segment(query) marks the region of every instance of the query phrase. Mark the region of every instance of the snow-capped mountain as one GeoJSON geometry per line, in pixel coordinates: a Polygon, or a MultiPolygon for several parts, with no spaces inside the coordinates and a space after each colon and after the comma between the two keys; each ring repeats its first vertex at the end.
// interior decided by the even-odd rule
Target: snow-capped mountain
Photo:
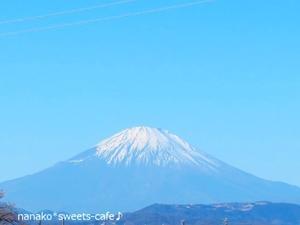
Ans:
{"type": "Polygon", "coordinates": [[[200,167],[205,170],[217,170],[220,166],[221,162],[194,148],[188,143],[179,137],[173,134],[168,131],[156,128],[144,127],[136,127],[124,130],[101,142],[96,147],[96,151],[84,156],[80,156],[73,159],[69,162],[81,162],[96,157],[104,160],[107,164],[117,166],[151,166],[174,167],[200,167]]]}
{"type": "Polygon", "coordinates": [[[255,201],[264,200],[282,202],[300,203],[300,188],[280,182],[273,182],[262,179],[239,170],[195,148],[179,137],[167,131],[155,128],[143,127],[134,127],[120,132],[102,141],[94,147],[66,161],[57,164],[41,172],[6,182],[0,184],[0,189],[4,189],[7,194],[7,200],[14,202],[20,207],[30,210],[37,211],[44,209],[68,211],[88,211],[92,212],[107,211],[131,211],[154,203],[177,204],[216,203],[224,202],[255,201]]]}

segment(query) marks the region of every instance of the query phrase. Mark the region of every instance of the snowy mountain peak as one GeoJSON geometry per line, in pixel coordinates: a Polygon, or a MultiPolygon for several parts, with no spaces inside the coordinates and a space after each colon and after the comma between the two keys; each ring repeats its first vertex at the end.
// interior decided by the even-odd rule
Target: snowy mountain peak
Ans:
{"type": "Polygon", "coordinates": [[[200,166],[210,170],[219,167],[220,162],[204,153],[198,151],[185,141],[177,136],[165,130],[155,128],[140,126],[126,129],[99,143],[96,147],[96,155],[100,158],[104,159],[108,164],[119,165],[144,165],[167,166],[182,166],[186,165],[195,166],[200,166]]]}

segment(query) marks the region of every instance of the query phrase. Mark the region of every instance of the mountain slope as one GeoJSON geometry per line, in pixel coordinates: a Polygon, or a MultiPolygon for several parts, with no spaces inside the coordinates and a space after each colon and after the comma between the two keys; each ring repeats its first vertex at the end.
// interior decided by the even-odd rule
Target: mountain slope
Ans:
{"type": "Polygon", "coordinates": [[[237,201],[257,201],[264,200],[284,202],[300,203],[300,188],[279,182],[272,182],[258,178],[237,169],[203,152],[199,151],[177,136],[161,129],[145,127],[135,127],[121,132],[101,142],[94,147],[64,162],[59,163],[50,168],[35,174],[0,184],[0,188],[6,189],[8,200],[17,203],[19,207],[34,210],[47,209],[69,211],[85,211],[96,212],[109,210],[120,211],[131,211],[155,203],[182,204],[228,202],[237,201]]]}

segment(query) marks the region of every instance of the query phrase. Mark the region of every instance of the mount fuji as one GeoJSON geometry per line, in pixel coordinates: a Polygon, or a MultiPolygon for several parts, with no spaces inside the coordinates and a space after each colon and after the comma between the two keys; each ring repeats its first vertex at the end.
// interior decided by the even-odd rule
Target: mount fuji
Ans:
{"type": "Polygon", "coordinates": [[[242,202],[265,201],[300,203],[300,188],[280,182],[275,182],[262,179],[233,167],[195,148],[179,137],[165,130],[147,127],[134,127],[120,132],[104,140],[94,147],[66,161],[57,164],[40,172],[13,180],[0,183],[0,189],[6,190],[6,199],[17,204],[17,206],[33,211],[38,211],[44,209],[59,211],[77,212],[124,211],[132,211],[154,203],[175,204],[196,204],[228,202],[242,202]]]}

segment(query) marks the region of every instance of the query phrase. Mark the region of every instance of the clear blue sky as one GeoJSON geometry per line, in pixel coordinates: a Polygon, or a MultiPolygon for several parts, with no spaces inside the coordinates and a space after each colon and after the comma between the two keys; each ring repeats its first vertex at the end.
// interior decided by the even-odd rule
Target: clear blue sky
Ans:
{"type": "MultiPolygon", "coordinates": [[[[300,186],[300,118],[300,40],[300,2],[295,0],[277,1],[235,1],[215,0],[214,2],[177,10],[40,32],[0,37],[0,181],[20,176],[34,172],[66,159],[92,146],[102,139],[124,128],[141,125],[165,128],[184,138],[194,145],[224,161],[261,177],[289,182],[300,186]]],[[[104,9],[91,10],[87,12],[20,23],[0,24],[0,33],[114,15],[183,2],[178,0],[162,1],[152,1],[138,0],[137,2],[104,9]]],[[[104,2],[100,0],[63,0],[41,1],[34,0],[22,1],[13,0],[1,2],[0,20],[12,19],[95,5],[104,2]]]]}

